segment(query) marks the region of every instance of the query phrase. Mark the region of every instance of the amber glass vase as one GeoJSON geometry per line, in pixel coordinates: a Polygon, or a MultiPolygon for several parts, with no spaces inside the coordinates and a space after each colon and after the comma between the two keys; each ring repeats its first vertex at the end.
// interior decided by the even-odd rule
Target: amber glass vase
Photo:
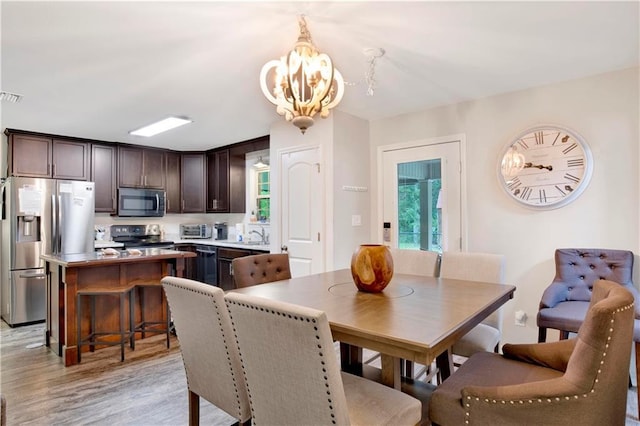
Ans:
{"type": "Polygon", "coordinates": [[[362,291],[374,293],[381,292],[389,283],[393,275],[393,260],[390,251],[386,245],[372,244],[363,244],[358,247],[353,254],[351,261],[351,271],[354,282],[358,289],[362,291]]]}

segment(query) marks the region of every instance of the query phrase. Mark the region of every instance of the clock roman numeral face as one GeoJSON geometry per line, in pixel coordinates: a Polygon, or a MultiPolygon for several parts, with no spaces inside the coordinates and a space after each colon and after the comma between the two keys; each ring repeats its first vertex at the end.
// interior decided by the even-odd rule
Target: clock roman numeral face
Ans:
{"type": "Polygon", "coordinates": [[[509,177],[500,176],[504,189],[517,201],[528,206],[538,208],[555,208],[567,203],[579,195],[589,181],[591,169],[591,155],[588,147],[579,136],[567,130],[553,126],[547,126],[538,128],[525,132],[510,144],[505,152],[514,149],[524,156],[524,167],[515,176],[509,177]]]}

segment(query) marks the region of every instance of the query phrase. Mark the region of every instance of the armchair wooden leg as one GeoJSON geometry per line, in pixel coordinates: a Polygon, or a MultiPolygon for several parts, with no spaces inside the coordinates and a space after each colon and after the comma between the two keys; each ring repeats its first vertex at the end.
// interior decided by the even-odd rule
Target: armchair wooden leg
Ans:
{"type": "Polygon", "coordinates": [[[189,390],[189,426],[198,426],[199,424],[200,413],[199,412],[199,395],[189,390]]]}
{"type": "Polygon", "coordinates": [[[546,342],[547,329],[543,327],[539,327],[538,338],[538,343],[541,343],[546,342]]]}

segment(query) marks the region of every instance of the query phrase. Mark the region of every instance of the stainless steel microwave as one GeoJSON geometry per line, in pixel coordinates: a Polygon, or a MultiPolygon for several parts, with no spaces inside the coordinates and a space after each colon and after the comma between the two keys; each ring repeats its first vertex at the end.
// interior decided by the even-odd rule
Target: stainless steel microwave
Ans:
{"type": "Polygon", "coordinates": [[[118,188],[118,216],[127,217],[161,217],[165,215],[166,209],[166,193],[162,190],[147,189],[127,188],[118,188]]]}

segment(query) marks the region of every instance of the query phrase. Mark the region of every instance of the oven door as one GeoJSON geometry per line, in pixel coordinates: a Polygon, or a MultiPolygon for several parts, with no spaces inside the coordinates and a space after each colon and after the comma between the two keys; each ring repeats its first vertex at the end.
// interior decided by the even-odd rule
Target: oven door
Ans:
{"type": "Polygon", "coordinates": [[[165,213],[165,192],[160,190],[141,189],[129,188],[120,188],[118,194],[118,216],[125,217],[162,217],[165,213]]]}

